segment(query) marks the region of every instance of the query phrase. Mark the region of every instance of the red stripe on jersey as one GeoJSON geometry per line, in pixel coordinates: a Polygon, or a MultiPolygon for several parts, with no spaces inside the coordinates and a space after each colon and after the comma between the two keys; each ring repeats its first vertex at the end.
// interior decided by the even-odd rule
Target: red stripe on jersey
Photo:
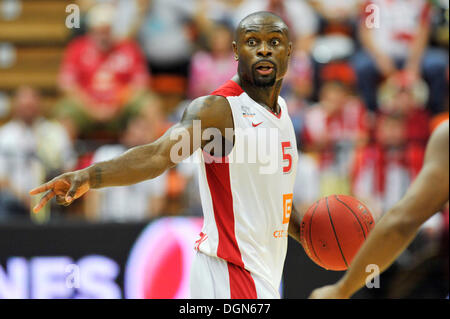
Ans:
{"type": "Polygon", "coordinates": [[[242,94],[244,92],[242,88],[235,82],[231,80],[229,80],[223,85],[211,93],[210,95],[222,96],[223,97],[238,96],[242,94]]]}
{"type": "MultiPolygon", "coordinates": [[[[236,239],[234,227],[235,224],[233,206],[233,202],[230,183],[228,157],[224,157],[225,160],[220,162],[214,162],[206,161],[212,157],[203,152],[205,160],[205,165],[206,175],[212,200],[215,219],[218,231],[219,240],[217,252],[218,257],[244,268],[244,266],[236,239]]],[[[230,80],[210,94],[226,97],[240,95],[245,91],[235,82],[230,80]]]]}
{"type": "MultiPolygon", "coordinates": [[[[229,275],[230,289],[230,297],[233,299],[257,299],[255,283],[249,272],[245,269],[241,254],[237,242],[235,232],[235,222],[233,206],[233,201],[231,189],[228,156],[223,157],[221,162],[209,161],[205,160],[217,159],[204,152],[206,177],[208,183],[213,206],[215,220],[218,232],[218,241],[217,256],[227,261],[229,275]]],[[[222,86],[210,94],[225,97],[236,96],[240,96],[244,91],[235,81],[229,80],[222,86]]]]}
{"type": "Polygon", "coordinates": [[[237,242],[235,234],[235,222],[233,206],[233,200],[231,191],[229,169],[229,163],[219,163],[213,162],[209,164],[205,163],[205,168],[207,180],[209,186],[213,207],[215,220],[218,232],[218,241],[217,256],[225,260],[235,264],[241,267],[244,267],[240,251],[237,242]]]}
{"type": "Polygon", "coordinates": [[[257,299],[257,294],[255,284],[253,279],[249,271],[245,269],[230,263],[228,263],[228,267],[230,287],[230,299],[257,299]]]}

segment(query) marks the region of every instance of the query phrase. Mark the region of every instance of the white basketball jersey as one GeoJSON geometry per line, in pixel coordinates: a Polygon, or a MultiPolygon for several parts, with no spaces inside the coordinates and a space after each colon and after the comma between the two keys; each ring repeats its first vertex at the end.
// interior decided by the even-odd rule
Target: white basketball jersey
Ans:
{"type": "Polygon", "coordinates": [[[279,97],[280,112],[277,116],[250,98],[236,82],[229,81],[210,95],[226,96],[232,111],[235,137],[233,149],[220,163],[210,161],[213,157],[200,149],[197,154],[200,158],[199,184],[204,216],[204,224],[200,237],[196,242],[195,248],[205,254],[221,258],[265,279],[277,290],[281,280],[287,248],[288,228],[289,220],[292,209],[293,190],[298,158],[295,134],[284,99],[279,97]]]}

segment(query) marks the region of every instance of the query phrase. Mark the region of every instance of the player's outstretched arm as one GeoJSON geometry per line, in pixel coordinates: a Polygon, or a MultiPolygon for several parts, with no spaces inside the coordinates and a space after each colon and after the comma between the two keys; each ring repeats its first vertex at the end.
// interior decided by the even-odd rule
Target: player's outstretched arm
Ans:
{"type": "Polygon", "coordinates": [[[63,174],[44,184],[30,191],[31,196],[46,192],[39,202],[32,211],[37,212],[50,200],[55,196],[58,204],[67,205],[87,192],[90,188],[100,188],[112,186],[123,186],[136,183],[159,176],[166,170],[193,154],[199,147],[203,146],[201,140],[195,141],[194,126],[200,124],[201,134],[205,128],[218,128],[225,137],[225,127],[233,127],[232,117],[228,102],[225,98],[217,96],[206,96],[194,100],[186,109],[180,122],[171,127],[165,134],[153,143],[135,147],[115,158],[108,161],[100,162],[83,169],[63,174]],[[175,146],[180,152],[173,152],[175,146]]]}
{"type": "Polygon", "coordinates": [[[374,228],[356,255],[345,275],[337,284],[316,289],[309,298],[348,298],[365,285],[367,276],[366,269],[367,265],[373,264],[378,266],[380,273],[389,267],[414,238],[420,226],[430,217],[442,208],[449,198],[449,126],[448,121],[439,127],[432,135],[428,143],[423,166],[419,174],[404,196],[379,222],[374,228]]]}

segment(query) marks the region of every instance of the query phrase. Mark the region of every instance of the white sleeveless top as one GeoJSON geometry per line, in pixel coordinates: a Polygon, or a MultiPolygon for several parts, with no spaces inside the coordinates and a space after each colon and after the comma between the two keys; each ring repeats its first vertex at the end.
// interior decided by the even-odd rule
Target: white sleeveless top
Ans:
{"type": "Polygon", "coordinates": [[[200,157],[199,184],[204,217],[204,223],[200,237],[196,242],[195,248],[205,254],[218,257],[246,269],[250,272],[258,275],[267,280],[277,291],[280,284],[287,249],[288,227],[292,206],[293,190],[297,168],[298,155],[295,134],[284,99],[279,96],[278,103],[281,109],[277,116],[250,98],[236,82],[230,81],[211,94],[226,97],[232,110],[235,138],[234,145],[229,155],[222,158],[215,158],[199,149],[196,155],[200,157]],[[222,160],[221,163],[211,162],[211,159],[222,160]]]}

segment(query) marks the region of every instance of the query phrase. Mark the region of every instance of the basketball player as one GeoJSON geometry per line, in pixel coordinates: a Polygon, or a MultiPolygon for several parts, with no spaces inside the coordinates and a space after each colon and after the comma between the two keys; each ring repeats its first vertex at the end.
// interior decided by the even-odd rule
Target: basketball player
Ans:
{"type": "Polygon", "coordinates": [[[195,99],[186,109],[180,122],[171,127],[162,137],[150,144],[133,148],[117,158],[96,164],[84,169],[64,174],[29,192],[35,194],[47,191],[34,210],[39,211],[51,198],[56,197],[57,203],[67,205],[90,189],[131,184],[155,177],[176,164],[171,157],[171,150],[179,142],[169,137],[174,130],[183,129],[190,133],[190,151],[182,159],[196,153],[200,158],[200,191],[204,216],[204,223],[200,237],[195,243],[196,255],[191,272],[191,298],[279,298],[279,289],[287,247],[288,233],[299,241],[299,215],[292,212],[292,195],[298,156],[294,131],[284,99],[279,96],[283,78],[286,73],[292,49],[288,28],[281,18],[269,12],[258,12],[245,17],[237,27],[232,45],[238,65],[238,74],[210,95],[195,99]],[[261,163],[242,163],[227,160],[235,153],[258,147],[259,140],[248,140],[238,135],[245,131],[262,129],[276,129],[278,135],[276,147],[279,164],[274,173],[261,174],[261,163]],[[210,140],[204,140],[197,146],[193,135],[195,120],[200,120],[202,133],[212,127],[220,131],[223,145],[232,145],[211,153],[204,150],[210,140]],[[232,136],[227,138],[229,129],[233,130],[232,136]]]}
{"type": "Polygon", "coordinates": [[[404,196],[380,221],[374,228],[365,242],[361,247],[343,278],[335,284],[317,289],[312,292],[310,298],[338,299],[350,297],[363,286],[368,275],[365,271],[367,265],[374,264],[378,266],[381,272],[390,266],[414,238],[421,225],[430,217],[442,208],[449,199],[449,122],[445,121],[433,132],[428,143],[425,156],[424,164],[419,174],[404,196]]]}

